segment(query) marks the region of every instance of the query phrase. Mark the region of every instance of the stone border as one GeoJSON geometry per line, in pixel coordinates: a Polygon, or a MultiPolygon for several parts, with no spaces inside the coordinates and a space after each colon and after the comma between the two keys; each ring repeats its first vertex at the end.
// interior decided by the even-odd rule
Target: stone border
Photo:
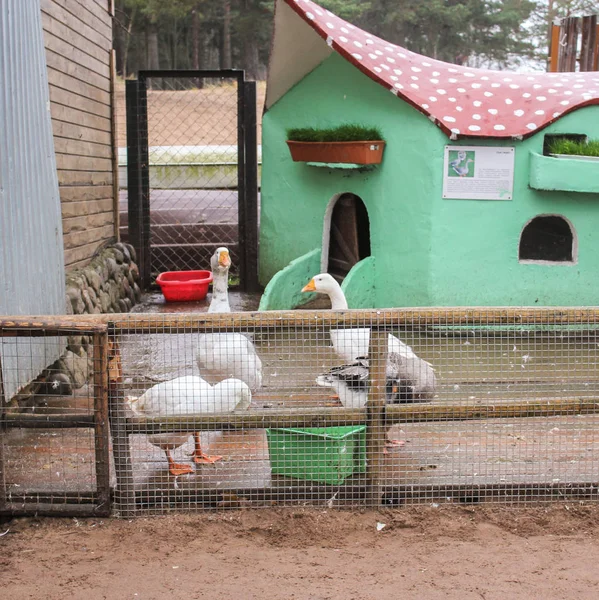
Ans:
{"type": "MultiPolygon", "coordinates": [[[[130,244],[118,242],[99,250],[86,267],[78,268],[66,274],[66,301],[65,314],[69,315],[115,313],[128,313],[141,298],[140,279],[135,250],[130,244]]],[[[43,371],[41,375],[17,394],[10,403],[24,409],[41,405],[44,395],[70,395],[74,390],[86,384],[94,367],[91,353],[87,352],[92,339],[88,336],[68,336],[66,350],[59,359],[43,371]]]]}

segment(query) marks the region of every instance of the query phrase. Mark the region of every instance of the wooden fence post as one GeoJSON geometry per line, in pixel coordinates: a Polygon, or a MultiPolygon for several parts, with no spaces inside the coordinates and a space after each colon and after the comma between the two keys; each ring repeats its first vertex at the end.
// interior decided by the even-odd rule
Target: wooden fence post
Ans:
{"type": "Polygon", "coordinates": [[[6,408],[6,400],[3,382],[2,363],[1,355],[0,358],[0,513],[5,509],[7,497],[6,490],[5,461],[4,452],[4,441],[7,429],[4,420],[6,408]]]}
{"type": "Polygon", "coordinates": [[[110,423],[113,445],[113,452],[116,480],[116,487],[114,501],[115,507],[121,517],[125,518],[134,517],[136,507],[133,472],[129,440],[126,424],[127,415],[122,385],[122,374],[120,350],[114,326],[109,325],[108,395],[110,423]]]}
{"type": "Polygon", "coordinates": [[[366,455],[367,468],[366,472],[367,482],[367,502],[369,506],[376,507],[380,505],[382,493],[382,480],[386,432],[384,419],[386,384],[387,344],[388,334],[385,330],[373,330],[370,335],[369,358],[369,392],[367,406],[366,455]]]}
{"type": "Polygon", "coordinates": [[[105,516],[110,516],[111,508],[110,485],[110,463],[108,397],[108,348],[106,332],[93,334],[93,381],[94,415],[95,452],[96,470],[96,485],[98,497],[98,514],[105,516]]]}

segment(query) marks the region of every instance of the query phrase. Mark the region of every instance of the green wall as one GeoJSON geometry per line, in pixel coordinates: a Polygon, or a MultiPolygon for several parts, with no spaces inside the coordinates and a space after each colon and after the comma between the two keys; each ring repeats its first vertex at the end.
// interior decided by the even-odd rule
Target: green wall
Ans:
{"type": "Polygon", "coordinates": [[[355,69],[334,53],[284,96],[263,117],[263,165],[261,207],[260,280],[265,284],[292,260],[321,245],[326,206],[334,195],[349,191],[362,197],[370,218],[372,256],[376,258],[375,298],[377,307],[444,305],[549,305],[596,304],[599,293],[598,249],[592,233],[599,228],[599,196],[595,194],[533,190],[528,186],[530,151],[541,153],[545,133],[583,133],[599,139],[599,106],[581,109],[526,140],[505,142],[474,140],[452,143],[430,120],[355,69]],[[387,142],[382,165],[367,171],[313,167],[292,161],[284,138],[287,127],[332,126],[345,122],[356,122],[381,128],[387,142]],[[513,201],[442,200],[443,149],[446,144],[509,146],[516,147],[513,201]],[[578,263],[573,265],[518,264],[518,240],[523,226],[535,215],[548,213],[564,215],[575,227],[578,240],[578,263]]]}

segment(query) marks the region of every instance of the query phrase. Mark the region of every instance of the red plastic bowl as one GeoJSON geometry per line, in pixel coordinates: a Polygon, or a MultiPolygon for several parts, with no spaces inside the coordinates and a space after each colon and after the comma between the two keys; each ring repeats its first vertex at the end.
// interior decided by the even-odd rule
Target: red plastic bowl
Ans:
{"type": "Polygon", "coordinates": [[[209,285],[213,278],[212,272],[207,270],[199,270],[195,271],[172,271],[160,273],[156,280],[167,302],[178,302],[202,300],[206,297],[209,285]]]}

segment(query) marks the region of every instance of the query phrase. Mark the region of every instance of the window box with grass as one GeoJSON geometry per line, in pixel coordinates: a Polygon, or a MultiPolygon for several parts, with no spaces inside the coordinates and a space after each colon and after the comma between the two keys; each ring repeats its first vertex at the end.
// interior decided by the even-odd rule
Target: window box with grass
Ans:
{"type": "Polygon", "coordinates": [[[599,140],[573,139],[557,136],[549,142],[548,149],[550,155],[557,158],[561,158],[592,161],[599,161],[599,140]]]}
{"type": "Polygon", "coordinates": [[[530,173],[529,185],[534,189],[591,193],[599,193],[599,140],[573,139],[573,136],[554,136],[556,138],[548,141],[545,156],[531,152],[530,173]]]}
{"type": "Polygon", "coordinates": [[[385,144],[379,129],[355,125],[344,125],[328,129],[304,128],[294,128],[287,131],[287,142],[293,161],[298,161],[312,163],[369,165],[381,163],[385,144]]]}

